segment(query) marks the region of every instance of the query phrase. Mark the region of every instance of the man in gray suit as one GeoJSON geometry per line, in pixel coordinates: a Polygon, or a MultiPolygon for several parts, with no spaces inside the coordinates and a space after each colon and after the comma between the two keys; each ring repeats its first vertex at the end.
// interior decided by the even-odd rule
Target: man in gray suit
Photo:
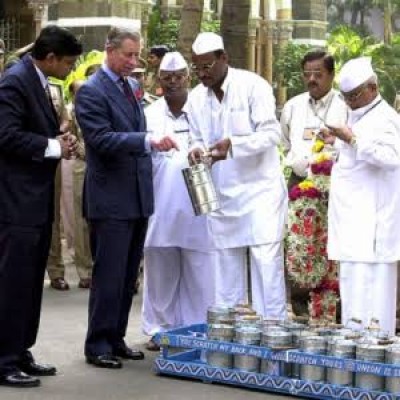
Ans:
{"type": "Polygon", "coordinates": [[[140,51],[140,33],[126,29],[112,28],[108,35],[105,47],[106,59],[104,64],[78,91],[75,105],[78,122],[82,130],[86,145],[87,168],[84,186],[83,208],[85,218],[89,221],[91,250],[94,261],[89,307],[89,324],[85,347],[86,362],[95,366],[105,368],[122,368],[120,358],[138,360],[145,358],[143,353],[128,347],[124,341],[137,273],[142,253],[148,218],[153,211],[152,167],[151,150],[167,151],[178,146],[169,136],[156,139],[147,133],[143,110],[134,95],[134,81],[128,78],[137,64],[140,51]]]}

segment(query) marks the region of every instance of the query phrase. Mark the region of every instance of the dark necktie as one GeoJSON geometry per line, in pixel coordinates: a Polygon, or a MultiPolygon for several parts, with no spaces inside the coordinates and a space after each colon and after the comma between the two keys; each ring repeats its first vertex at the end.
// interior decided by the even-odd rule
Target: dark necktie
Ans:
{"type": "Polygon", "coordinates": [[[136,106],[136,103],[133,91],[126,78],[120,78],[120,80],[122,84],[123,91],[125,95],[129,101],[133,106],[136,106]]]}

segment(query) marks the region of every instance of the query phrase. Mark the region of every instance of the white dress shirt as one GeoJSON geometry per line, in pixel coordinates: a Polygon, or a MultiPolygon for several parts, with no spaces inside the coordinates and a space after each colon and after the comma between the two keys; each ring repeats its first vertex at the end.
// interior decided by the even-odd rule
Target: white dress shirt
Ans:
{"type": "Polygon", "coordinates": [[[318,100],[314,99],[306,92],[294,97],[287,102],[283,108],[280,121],[282,130],[282,143],[285,154],[287,152],[286,161],[286,165],[291,167],[296,175],[306,177],[311,154],[311,149],[314,142],[313,137],[309,136],[310,131],[317,131],[326,125],[337,127],[343,126],[346,122],[347,114],[347,106],[339,96],[338,92],[332,89],[325,96],[318,100]]]}

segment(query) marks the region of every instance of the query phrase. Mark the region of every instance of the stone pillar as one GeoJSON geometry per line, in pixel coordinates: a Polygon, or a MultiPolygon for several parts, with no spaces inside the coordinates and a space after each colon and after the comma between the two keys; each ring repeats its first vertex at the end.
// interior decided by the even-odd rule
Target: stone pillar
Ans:
{"type": "Polygon", "coordinates": [[[262,30],[261,25],[259,20],[258,23],[258,27],[256,33],[256,70],[257,74],[262,74],[263,57],[264,45],[264,38],[262,34],[262,30]]]}
{"type": "Polygon", "coordinates": [[[204,0],[203,17],[203,19],[207,20],[211,20],[212,14],[213,14],[213,10],[211,10],[211,0],[204,0]]]}
{"type": "Polygon", "coordinates": [[[217,2],[217,12],[218,18],[221,18],[222,13],[223,1],[224,0],[216,0],[217,2]]]}
{"type": "Polygon", "coordinates": [[[327,0],[302,0],[302,1],[293,1],[293,17],[294,21],[293,32],[293,38],[297,43],[301,43],[322,46],[325,44],[325,39],[327,27],[327,0]]]}
{"type": "Polygon", "coordinates": [[[250,13],[250,19],[258,19],[260,16],[260,0],[251,0],[250,13]]]}
{"type": "Polygon", "coordinates": [[[89,51],[93,49],[103,50],[106,36],[111,26],[116,25],[124,26],[136,29],[141,29],[141,19],[142,13],[135,17],[137,10],[136,6],[138,6],[140,11],[146,6],[142,0],[98,0],[94,1],[68,0],[59,0],[57,4],[50,6],[49,11],[49,19],[51,23],[60,23],[62,19],[62,25],[72,30],[76,35],[81,37],[85,51],[89,51]]]}
{"type": "MultiPolygon", "coordinates": [[[[286,46],[291,38],[292,28],[292,9],[291,0],[280,0],[277,4],[277,22],[278,48],[278,52],[283,51],[286,46]]],[[[277,80],[278,87],[277,94],[277,106],[282,107],[285,103],[287,99],[287,89],[284,85],[281,75],[278,75],[277,80]]]]}
{"type": "Polygon", "coordinates": [[[48,5],[46,0],[42,0],[38,1],[34,1],[28,2],[28,6],[33,10],[34,23],[35,29],[35,39],[39,34],[43,26],[45,26],[47,22],[48,9],[48,5]]]}
{"type": "Polygon", "coordinates": [[[249,27],[248,56],[248,60],[247,64],[250,71],[256,72],[256,48],[257,32],[256,21],[252,20],[249,23],[249,27]]]}
{"type": "Polygon", "coordinates": [[[263,33],[265,40],[264,65],[263,77],[271,84],[273,80],[273,51],[274,33],[275,25],[272,20],[265,20],[263,26],[263,33]]]}

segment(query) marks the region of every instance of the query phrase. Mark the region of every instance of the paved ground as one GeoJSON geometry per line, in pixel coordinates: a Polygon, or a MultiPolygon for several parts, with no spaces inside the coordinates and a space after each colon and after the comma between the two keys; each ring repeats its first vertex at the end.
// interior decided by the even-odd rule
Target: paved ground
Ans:
{"type": "MultiPolygon", "coordinates": [[[[152,370],[152,363],[157,354],[146,352],[146,359],[142,361],[134,361],[126,362],[123,369],[114,371],[98,369],[86,364],[82,354],[83,343],[86,327],[88,291],[76,288],[77,280],[73,270],[69,267],[67,277],[72,286],[69,292],[58,292],[48,287],[48,281],[45,285],[42,321],[38,341],[33,352],[38,361],[44,361],[56,365],[60,373],[55,377],[42,378],[41,388],[19,389],[0,387],[0,400],[81,400],[85,399],[102,400],[171,400],[182,399],[199,400],[238,399],[256,400],[289,399],[289,397],[268,395],[262,392],[248,390],[215,384],[205,384],[201,382],[156,376],[152,370]]],[[[135,300],[126,342],[143,348],[146,339],[140,332],[140,295],[135,300]]]]}

